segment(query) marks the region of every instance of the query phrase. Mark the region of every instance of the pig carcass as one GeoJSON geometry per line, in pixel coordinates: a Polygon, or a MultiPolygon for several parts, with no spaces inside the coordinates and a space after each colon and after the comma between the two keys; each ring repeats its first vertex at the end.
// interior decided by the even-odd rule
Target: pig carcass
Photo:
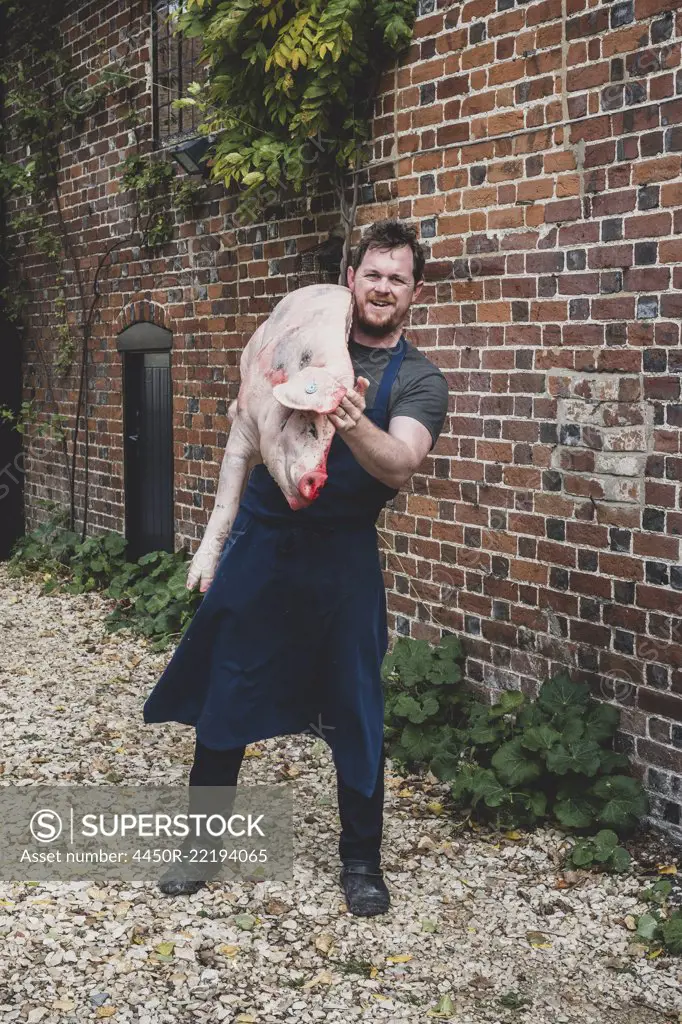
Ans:
{"type": "Polygon", "coordinates": [[[293,510],[309,507],[327,480],[326,460],[335,430],[326,414],[334,411],[354,382],[354,372],[347,345],[352,318],[352,295],[348,288],[330,284],[303,287],[285,296],[250,338],[240,357],[240,391],[228,410],[231,427],[220,472],[215,504],[206,532],[189,570],[187,585],[191,588],[200,578],[203,591],[211,580],[219,552],[236,516],[249,473],[255,464],[263,462],[293,510]]]}
{"type": "Polygon", "coordinates": [[[310,505],[326,482],[326,461],[334,430],[326,414],[334,411],[355,380],[348,348],[348,338],[352,316],[352,296],[347,288],[335,285],[312,285],[294,291],[281,300],[268,318],[256,331],[243,350],[240,363],[241,384],[237,399],[229,406],[228,415],[232,423],[225,453],[235,466],[231,482],[230,499],[238,498],[250,467],[262,461],[282,491],[290,507],[295,510],[310,505]]]}

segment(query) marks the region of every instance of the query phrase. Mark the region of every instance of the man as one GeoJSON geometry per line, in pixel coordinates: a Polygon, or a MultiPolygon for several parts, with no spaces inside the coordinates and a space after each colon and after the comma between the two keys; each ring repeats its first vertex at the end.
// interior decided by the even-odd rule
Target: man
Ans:
{"type": "MultiPolygon", "coordinates": [[[[145,705],[145,721],[180,721],[196,726],[195,756],[190,775],[190,796],[194,786],[235,786],[246,744],[263,738],[312,730],[329,742],[335,762],[341,831],[339,850],[342,866],[340,878],[350,913],[366,917],[387,912],[391,901],[380,866],[384,794],[383,697],[380,669],[388,644],[385,595],[375,523],[381,509],[409,479],[436,442],[447,414],[448,388],[442,372],[403,337],[401,329],[411,304],[421,294],[425,256],[413,230],[393,219],[374,224],[363,236],[346,278],[354,299],[349,351],[358,380],[329,418],[336,429],[327,460],[328,479],[318,498],[307,508],[292,512],[263,463],[252,469],[227,546],[207,571],[205,559],[190,567],[187,585],[209,590],[171,661],[145,705]]],[[[159,880],[166,894],[194,893],[206,880],[174,867],[159,880]]]]}

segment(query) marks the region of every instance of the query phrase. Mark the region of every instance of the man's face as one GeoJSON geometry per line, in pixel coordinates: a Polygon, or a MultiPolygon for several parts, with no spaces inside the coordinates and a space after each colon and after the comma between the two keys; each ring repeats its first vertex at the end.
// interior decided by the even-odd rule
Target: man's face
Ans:
{"type": "Polygon", "coordinates": [[[421,292],[423,281],[415,283],[413,272],[413,253],[408,245],[389,250],[369,248],[356,272],[352,267],[348,268],[347,276],[348,286],[354,295],[356,324],[368,334],[378,338],[390,335],[403,323],[412,302],[421,292]]]}

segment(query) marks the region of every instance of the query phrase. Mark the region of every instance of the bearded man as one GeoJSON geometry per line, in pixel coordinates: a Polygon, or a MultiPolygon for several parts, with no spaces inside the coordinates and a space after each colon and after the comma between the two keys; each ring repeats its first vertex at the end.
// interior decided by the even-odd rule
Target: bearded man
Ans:
{"type": "MultiPolygon", "coordinates": [[[[327,482],[310,507],[292,510],[264,464],[255,465],[243,491],[237,519],[239,537],[211,564],[190,565],[187,586],[230,589],[220,597],[229,611],[214,634],[210,675],[199,680],[183,667],[182,649],[202,610],[202,605],[145,705],[145,722],[177,721],[196,726],[195,752],[190,787],[236,786],[246,744],[274,736],[307,732],[321,734],[330,746],[336,770],[340,822],[340,881],[350,913],[367,917],[388,912],[390,899],[381,866],[384,790],[383,698],[381,667],[388,644],[386,601],[375,523],[383,507],[406,484],[434,446],[443,427],[448,407],[448,384],[440,369],[406,339],[401,331],[410,307],[422,292],[425,255],[413,229],[394,219],[377,222],[364,233],[346,277],[354,302],[349,347],[356,383],[329,418],[336,429],[327,458],[327,482]]],[[[211,874],[210,865],[203,865],[203,877],[185,867],[172,867],[160,878],[160,889],[170,896],[196,892],[211,874]]]]}

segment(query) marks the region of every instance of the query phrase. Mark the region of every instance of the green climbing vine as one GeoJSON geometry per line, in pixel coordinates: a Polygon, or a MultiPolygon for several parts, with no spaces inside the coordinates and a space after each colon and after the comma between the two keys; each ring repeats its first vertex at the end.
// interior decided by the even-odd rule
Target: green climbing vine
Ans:
{"type": "MultiPolygon", "coordinates": [[[[42,375],[41,406],[32,397],[22,402],[18,410],[0,407],[0,422],[13,427],[30,441],[41,436],[59,445],[69,487],[69,526],[76,528],[76,454],[83,431],[82,537],[87,536],[89,444],[87,401],[89,390],[89,349],[106,271],[115,250],[134,244],[153,250],[173,239],[175,211],[186,215],[201,199],[201,184],[176,173],[175,165],[163,153],[144,153],[145,119],[136,102],[136,95],[147,86],[131,70],[130,52],[111,61],[105,40],[100,41],[97,68],[73,68],[61,41],[59,26],[66,5],[60,0],[47,6],[37,0],[17,4],[11,0],[0,0],[0,22],[4,30],[5,52],[0,75],[5,99],[1,127],[5,153],[0,158],[0,192],[7,214],[3,258],[10,273],[0,292],[8,319],[26,331],[29,309],[40,299],[51,298],[49,328],[53,341],[47,347],[37,333],[30,336],[38,358],[32,364],[34,394],[42,375]],[[78,234],[82,231],[83,211],[78,209],[72,222],[63,195],[64,170],[62,162],[65,141],[81,137],[92,128],[95,117],[115,101],[121,126],[129,132],[132,150],[118,167],[117,191],[129,194],[135,214],[120,235],[109,240],[91,270],[90,253],[81,256],[78,234]],[[42,255],[53,272],[41,270],[40,280],[21,271],[32,264],[25,254],[42,255]],[[67,410],[60,395],[70,374],[75,376],[76,404],[67,410]]],[[[89,216],[95,212],[88,203],[89,216]]]]}
{"type": "Polygon", "coordinates": [[[179,105],[196,106],[201,116],[200,132],[217,138],[211,172],[213,179],[239,188],[237,215],[243,222],[251,220],[289,189],[300,192],[305,183],[329,176],[338,199],[345,239],[343,265],[347,262],[358,197],[358,173],[352,173],[350,196],[346,187],[348,172],[357,172],[367,157],[371,113],[381,73],[410,42],[417,0],[187,0],[178,19],[178,30],[188,37],[202,37],[201,59],[207,70],[205,80],[192,83],[179,105]]]}

